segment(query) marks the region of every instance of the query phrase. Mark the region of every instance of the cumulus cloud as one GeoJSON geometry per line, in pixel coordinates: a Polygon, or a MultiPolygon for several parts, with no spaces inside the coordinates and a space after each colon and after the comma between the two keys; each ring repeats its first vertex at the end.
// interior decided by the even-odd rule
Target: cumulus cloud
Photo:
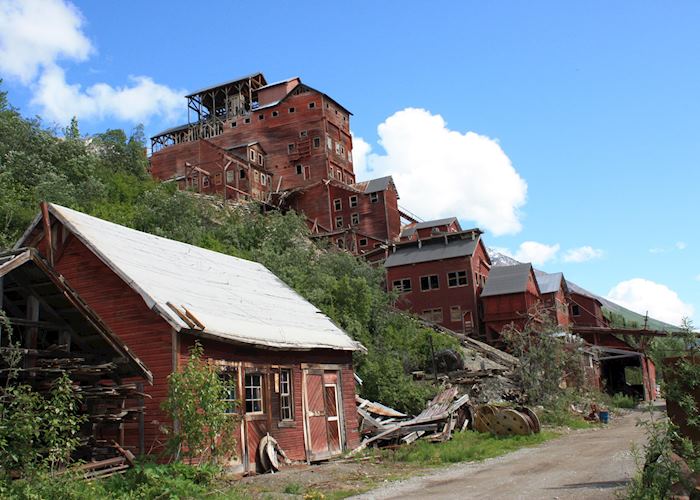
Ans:
{"type": "Polygon", "coordinates": [[[82,31],[84,20],[79,10],[72,4],[64,0],[0,0],[0,74],[13,78],[32,89],[34,96],[32,103],[40,107],[45,117],[63,124],[68,123],[72,115],[82,119],[99,119],[110,117],[132,122],[146,122],[155,115],[173,119],[182,113],[182,90],[175,90],[155,82],[148,76],[130,76],[130,85],[115,87],[106,83],[97,83],[83,90],[79,84],[71,84],[67,82],[64,69],[58,64],[64,60],[82,62],[87,60],[94,51],[92,43],[82,31]]]}
{"type": "Polygon", "coordinates": [[[52,64],[58,59],[62,58],[80,61],[85,61],[93,50],[91,42],[82,32],[83,18],[79,11],[72,5],[61,0],[0,0],[0,74],[16,78],[25,84],[30,83],[36,76],[42,66],[52,64]]]}
{"type": "Polygon", "coordinates": [[[582,246],[582,247],[570,249],[565,252],[563,259],[565,262],[578,263],[583,262],[602,257],[604,252],[600,249],[597,249],[590,246],[582,246]]]}
{"type": "Polygon", "coordinates": [[[175,91],[166,86],[154,82],[150,77],[142,76],[130,77],[131,86],[113,87],[105,83],[98,83],[83,90],[80,85],[67,83],[64,72],[61,68],[54,66],[46,69],[37,83],[33,103],[42,107],[44,116],[60,123],[68,123],[73,115],[83,119],[101,119],[111,116],[121,120],[132,122],[147,122],[151,117],[159,115],[171,120],[177,118],[181,111],[183,90],[175,91]]]}
{"type": "Polygon", "coordinates": [[[515,169],[510,160],[496,140],[473,132],[464,133],[449,129],[443,118],[424,109],[408,108],[393,114],[378,126],[379,142],[386,154],[372,153],[369,147],[364,147],[365,159],[356,147],[368,144],[360,138],[355,139],[354,164],[359,180],[393,174],[401,197],[401,203],[425,219],[453,216],[472,221],[496,235],[518,233],[522,227],[520,210],[526,201],[527,185],[515,169]]]}
{"type": "Polygon", "coordinates": [[[555,258],[560,249],[560,245],[556,244],[550,245],[533,241],[525,241],[519,245],[518,249],[514,252],[507,248],[501,247],[494,247],[493,250],[523,263],[529,262],[535,265],[542,265],[555,258]]]}
{"type": "Polygon", "coordinates": [[[636,278],[616,284],[607,295],[608,299],[641,314],[648,312],[650,316],[670,324],[679,325],[683,317],[691,317],[694,313],[693,306],[682,301],[676,292],[664,285],[643,278],[636,278]]]}

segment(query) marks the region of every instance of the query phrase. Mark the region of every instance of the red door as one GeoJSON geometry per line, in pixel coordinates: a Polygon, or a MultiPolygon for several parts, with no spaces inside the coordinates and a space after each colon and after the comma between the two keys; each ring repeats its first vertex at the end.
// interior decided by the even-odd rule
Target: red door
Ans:
{"type": "Polygon", "coordinates": [[[318,369],[306,369],[304,373],[305,426],[307,450],[309,450],[308,459],[313,461],[325,459],[342,452],[343,445],[342,426],[342,408],[339,404],[342,400],[338,382],[338,371],[325,371],[318,369]]]}

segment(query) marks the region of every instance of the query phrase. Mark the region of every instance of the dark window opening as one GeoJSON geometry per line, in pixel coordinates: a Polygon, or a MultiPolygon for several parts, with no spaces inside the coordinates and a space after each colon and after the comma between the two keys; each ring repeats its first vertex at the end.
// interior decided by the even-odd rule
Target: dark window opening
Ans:
{"type": "Polygon", "coordinates": [[[580,316],[580,310],[579,305],[575,304],[573,305],[572,306],[572,315],[575,316],[580,316]]]}
{"type": "Polygon", "coordinates": [[[392,283],[392,288],[400,293],[404,293],[412,291],[412,286],[410,278],[403,278],[405,279],[394,280],[392,283]]]}
{"type": "Polygon", "coordinates": [[[280,372],[280,420],[292,420],[293,418],[292,380],[291,371],[290,369],[281,369],[280,372]]]}
{"type": "Polygon", "coordinates": [[[467,286],[467,271],[457,271],[455,272],[448,272],[448,286],[452,287],[467,286]]]}
{"type": "Polygon", "coordinates": [[[263,409],[262,374],[258,373],[245,374],[245,401],[246,413],[262,413],[263,409]]]}
{"type": "Polygon", "coordinates": [[[439,279],[438,275],[431,275],[429,276],[425,276],[421,277],[421,291],[427,291],[432,290],[439,289],[439,279]]]}
{"type": "Polygon", "coordinates": [[[299,165],[296,165],[296,173],[297,175],[301,175],[303,172],[303,168],[301,164],[297,164],[299,165]]]}

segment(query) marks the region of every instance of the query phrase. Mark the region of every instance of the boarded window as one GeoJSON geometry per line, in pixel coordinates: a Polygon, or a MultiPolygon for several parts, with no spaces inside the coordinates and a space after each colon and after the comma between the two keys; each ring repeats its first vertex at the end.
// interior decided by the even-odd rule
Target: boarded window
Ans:
{"type": "Polygon", "coordinates": [[[421,315],[424,319],[430,321],[434,322],[439,323],[443,321],[442,308],[435,308],[433,309],[428,309],[423,311],[421,315]]]}
{"type": "Polygon", "coordinates": [[[293,409],[292,386],[292,377],[290,369],[280,369],[280,420],[293,420],[293,409]]]}
{"type": "Polygon", "coordinates": [[[421,290],[424,291],[439,289],[439,279],[438,275],[430,275],[421,277],[421,290]]]}
{"type": "Polygon", "coordinates": [[[217,173],[216,175],[215,173],[214,181],[215,185],[221,185],[223,181],[222,179],[222,175],[221,173],[217,173]]]}
{"type": "Polygon", "coordinates": [[[467,271],[456,271],[454,272],[448,272],[448,286],[450,287],[467,286],[467,271]]]}
{"type": "Polygon", "coordinates": [[[234,178],[234,171],[230,170],[229,169],[226,173],[226,182],[229,183],[233,183],[235,179],[234,178]]]}
{"type": "Polygon", "coordinates": [[[453,322],[460,322],[462,318],[461,311],[461,306],[457,305],[458,306],[451,306],[450,309],[450,321],[453,322]]]}
{"type": "Polygon", "coordinates": [[[245,403],[246,413],[263,413],[262,376],[260,373],[247,373],[245,376],[245,403]]]}

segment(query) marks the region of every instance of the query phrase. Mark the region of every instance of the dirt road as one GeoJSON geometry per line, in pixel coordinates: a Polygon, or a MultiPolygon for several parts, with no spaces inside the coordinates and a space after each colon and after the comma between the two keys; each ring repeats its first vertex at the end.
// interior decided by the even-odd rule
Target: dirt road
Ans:
{"type": "Polygon", "coordinates": [[[608,428],[579,431],[534,448],[523,449],[505,456],[474,464],[459,464],[430,474],[391,484],[357,497],[363,499],[502,499],[612,499],[635,473],[635,463],[630,450],[633,443],[640,445],[645,441],[643,429],[635,425],[639,418],[646,418],[643,411],[634,411],[620,418],[608,428]]]}

